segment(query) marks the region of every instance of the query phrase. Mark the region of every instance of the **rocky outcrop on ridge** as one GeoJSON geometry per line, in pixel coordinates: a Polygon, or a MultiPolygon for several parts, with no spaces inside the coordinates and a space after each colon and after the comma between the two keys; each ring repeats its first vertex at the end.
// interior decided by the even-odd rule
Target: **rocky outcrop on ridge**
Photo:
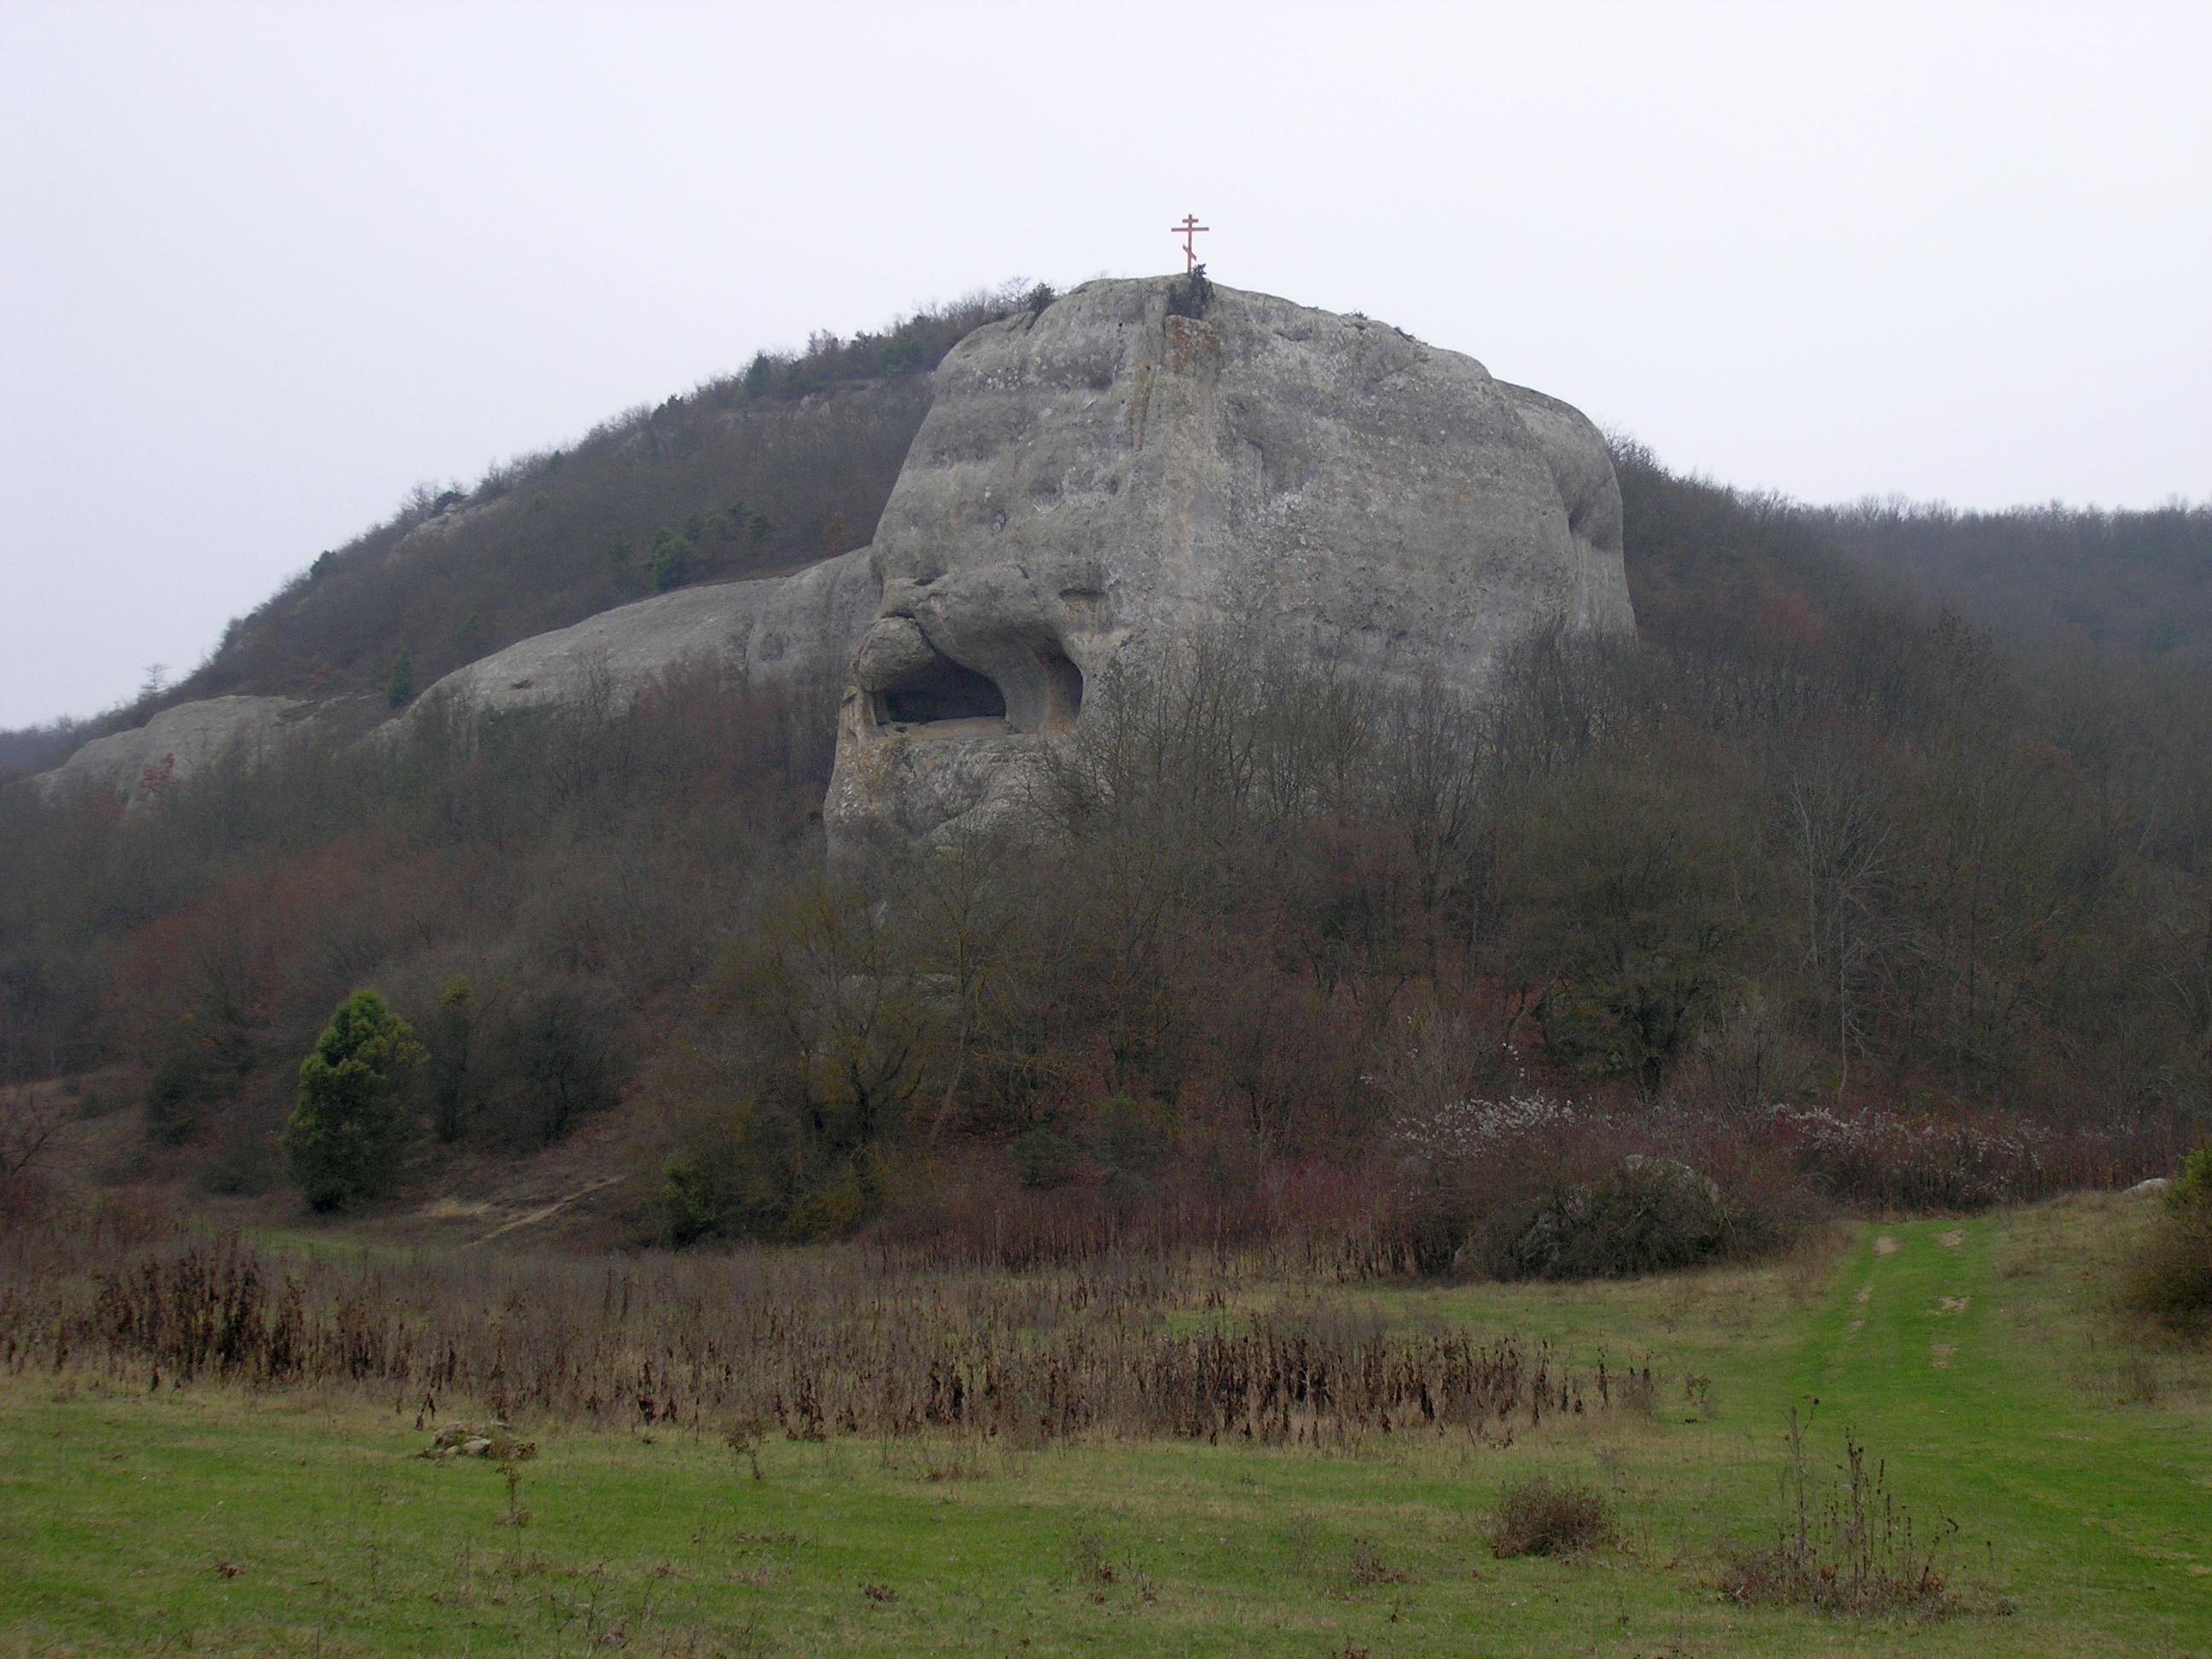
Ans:
{"type": "Polygon", "coordinates": [[[647,679],[688,659],[715,661],[762,689],[838,680],[876,606],[877,591],[866,550],[857,550],[787,577],[681,589],[600,613],[573,626],[528,638],[454,672],[434,684],[415,707],[422,710],[452,697],[478,712],[495,712],[606,696],[623,704],[647,679]]]}
{"type": "MultiPolygon", "coordinates": [[[[456,701],[479,714],[605,697],[619,708],[650,678],[687,660],[713,661],[763,689],[819,686],[823,697],[834,700],[857,641],[877,607],[877,586],[863,549],[786,577],[682,589],[600,613],[580,623],[524,640],[439,679],[401,720],[456,701]]],[[[147,785],[180,781],[234,747],[253,758],[289,732],[309,729],[319,706],[307,701],[273,697],[227,696],[174,705],[141,726],[93,741],[34,781],[48,793],[79,786],[100,786],[135,800],[147,785]]]]}
{"type": "Polygon", "coordinates": [[[153,716],[144,726],[99,738],[82,746],[60,767],[39,775],[33,781],[49,795],[79,787],[102,787],[135,800],[148,789],[180,780],[226,755],[257,759],[311,718],[316,705],[290,698],[232,696],[178,704],[153,716]]]}
{"type": "Polygon", "coordinates": [[[1387,325],[1181,278],[1090,283],[1046,309],[978,329],[939,368],[935,396],[878,528],[872,553],[882,601],[854,658],[826,816],[839,836],[927,836],[1006,811],[1020,797],[1026,756],[1073,727],[1111,665],[1199,634],[1226,635],[1252,654],[1285,650],[1405,684],[1431,681],[1479,692],[1509,646],[1540,629],[1625,634],[1634,626],[1622,564],[1620,495],[1607,450],[1595,428],[1569,404],[1495,380],[1474,359],[1429,347],[1387,325]]]}

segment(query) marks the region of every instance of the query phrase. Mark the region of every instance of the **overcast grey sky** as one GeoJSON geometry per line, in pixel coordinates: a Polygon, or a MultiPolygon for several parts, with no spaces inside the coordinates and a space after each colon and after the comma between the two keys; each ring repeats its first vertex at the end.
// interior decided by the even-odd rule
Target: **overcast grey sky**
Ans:
{"type": "Polygon", "coordinates": [[[1177,269],[1170,222],[1194,209],[1218,280],[1387,319],[1635,433],[1674,465],[1818,501],[1895,491],[1978,506],[2050,500],[2132,506],[2212,492],[2212,4],[1358,5],[738,5],[62,4],[0,0],[0,726],[91,711],[132,691],[146,663],[190,668],[233,617],[427,480],[461,479],[824,328],[845,333],[980,285],[1177,269]]]}

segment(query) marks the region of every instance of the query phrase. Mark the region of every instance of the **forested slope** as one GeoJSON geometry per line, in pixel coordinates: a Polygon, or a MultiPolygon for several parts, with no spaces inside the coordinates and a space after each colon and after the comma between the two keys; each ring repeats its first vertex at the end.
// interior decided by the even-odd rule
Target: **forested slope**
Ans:
{"type": "Polygon", "coordinates": [[[2061,653],[2090,649],[2131,661],[2212,665],[2212,504],[2176,504],[2144,511],[2111,511],[2052,504],[1996,512],[1963,512],[1942,505],[1889,501],[1804,511],[1808,523],[1856,562],[1911,583],[1917,592],[2026,645],[2061,653]]]}
{"type": "Polygon", "coordinates": [[[2083,659],[2062,672],[1869,579],[1795,512],[1677,474],[1632,447],[1620,454],[1640,641],[1596,647],[1535,640],[1485,704],[1395,698],[1291,662],[1251,669],[1199,648],[1085,728],[1012,844],[876,875],[872,899],[823,864],[817,812],[830,748],[826,710],[766,702],[704,670],[671,676],[634,707],[425,721],[388,750],[308,744],[258,771],[210,769],[125,816],[109,800],[0,791],[0,1069],[13,1082],[110,1067],[94,1106],[137,1114],[145,1139],[115,1178],[167,1171],[218,1191],[283,1193],[279,1137],[303,1054],[339,1000],[374,984],[414,1027],[428,1053],[410,1097],[423,1140],[479,1159],[528,1157],[617,1107],[630,1225],[664,1237],[814,1237],[872,1226],[1019,1255],[1150,1230],[1267,1229],[1287,1206],[1373,1229],[1425,1261],[1521,1247],[1495,1231],[1542,1194],[1490,1181],[1477,1205],[1450,1170],[1497,1167],[1500,1136],[1538,1139],[1513,1164],[1536,1183],[1601,1180],[1634,1149],[1698,1166],[1737,1207],[1715,1249],[1780,1236],[1800,1198],[1964,1204],[2147,1171],[2205,1120],[2212,1074],[2212,673],[2083,659]],[[1408,1145],[1437,1181],[1400,1190],[1408,1145]]]}

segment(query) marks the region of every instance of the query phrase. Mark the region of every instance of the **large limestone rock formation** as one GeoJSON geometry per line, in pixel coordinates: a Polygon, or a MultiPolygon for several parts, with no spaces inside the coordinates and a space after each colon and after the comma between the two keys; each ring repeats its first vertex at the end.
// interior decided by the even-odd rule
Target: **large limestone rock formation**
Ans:
{"type": "Polygon", "coordinates": [[[414,707],[424,710],[451,696],[478,712],[492,712],[608,696],[623,703],[647,679],[688,659],[717,661],[763,689],[838,681],[876,607],[877,586],[864,549],[781,579],[756,580],[679,590],[605,611],[572,626],[521,641],[440,678],[414,707]]]}
{"type": "Polygon", "coordinates": [[[1590,423],[1568,404],[1495,380],[1474,359],[1429,347],[1386,325],[1179,278],[1090,283],[1043,311],[979,329],[939,369],[934,399],[891,495],[872,549],[882,600],[854,659],[826,815],[839,836],[933,836],[1006,811],[1018,799],[1027,757],[1073,727],[1111,666],[1202,632],[1240,637],[1252,651],[1290,649],[1406,684],[1428,678],[1479,693],[1508,647],[1540,628],[1614,634],[1633,627],[1621,560],[1620,500],[1606,447],[1590,423]]]}
{"type": "Polygon", "coordinates": [[[135,801],[149,787],[179,780],[218,759],[234,754],[250,761],[258,759],[312,715],[314,705],[304,701],[278,697],[232,696],[178,704],[155,715],[146,725],[98,738],[82,745],[61,767],[39,775],[34,782],[49,795],[78,787],[101,787],[135,801]]]}

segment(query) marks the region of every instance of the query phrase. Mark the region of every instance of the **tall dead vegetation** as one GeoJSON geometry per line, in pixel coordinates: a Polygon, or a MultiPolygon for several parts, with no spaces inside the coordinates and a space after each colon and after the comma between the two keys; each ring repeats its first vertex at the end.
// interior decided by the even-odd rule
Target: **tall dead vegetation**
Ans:
{"type": "Polygon", "coordinates": [[[1430,1433],[1503,1441],[1553,1416],[1605,1409],[1624,1377],[1571,1364],[1543,1342],[1436,1332],[1392,1333],[1371,1320],[1323,1310],[1282,1316],[1188,1316],[1219,1298],[1222,1284],[1195,1266],[1136,1259],[1035,1277],[931,1269],[883,1251],[582,1261],[449,1258],[399,1261],[272,1255],[241,1240],[97,1221],[63,1236],[12,1230],[0,1295],[0,1368],[102,1377],[136,1387],[222,1382],[355,1389],[410,1410],[472,1401],[503,1419],[516,1412],[610,1425],[770,1425],[793,1439],[956,1432],[1038,1444],[1097,1436],[1343,1446],[1373,1434],[1430,1433]]]}

